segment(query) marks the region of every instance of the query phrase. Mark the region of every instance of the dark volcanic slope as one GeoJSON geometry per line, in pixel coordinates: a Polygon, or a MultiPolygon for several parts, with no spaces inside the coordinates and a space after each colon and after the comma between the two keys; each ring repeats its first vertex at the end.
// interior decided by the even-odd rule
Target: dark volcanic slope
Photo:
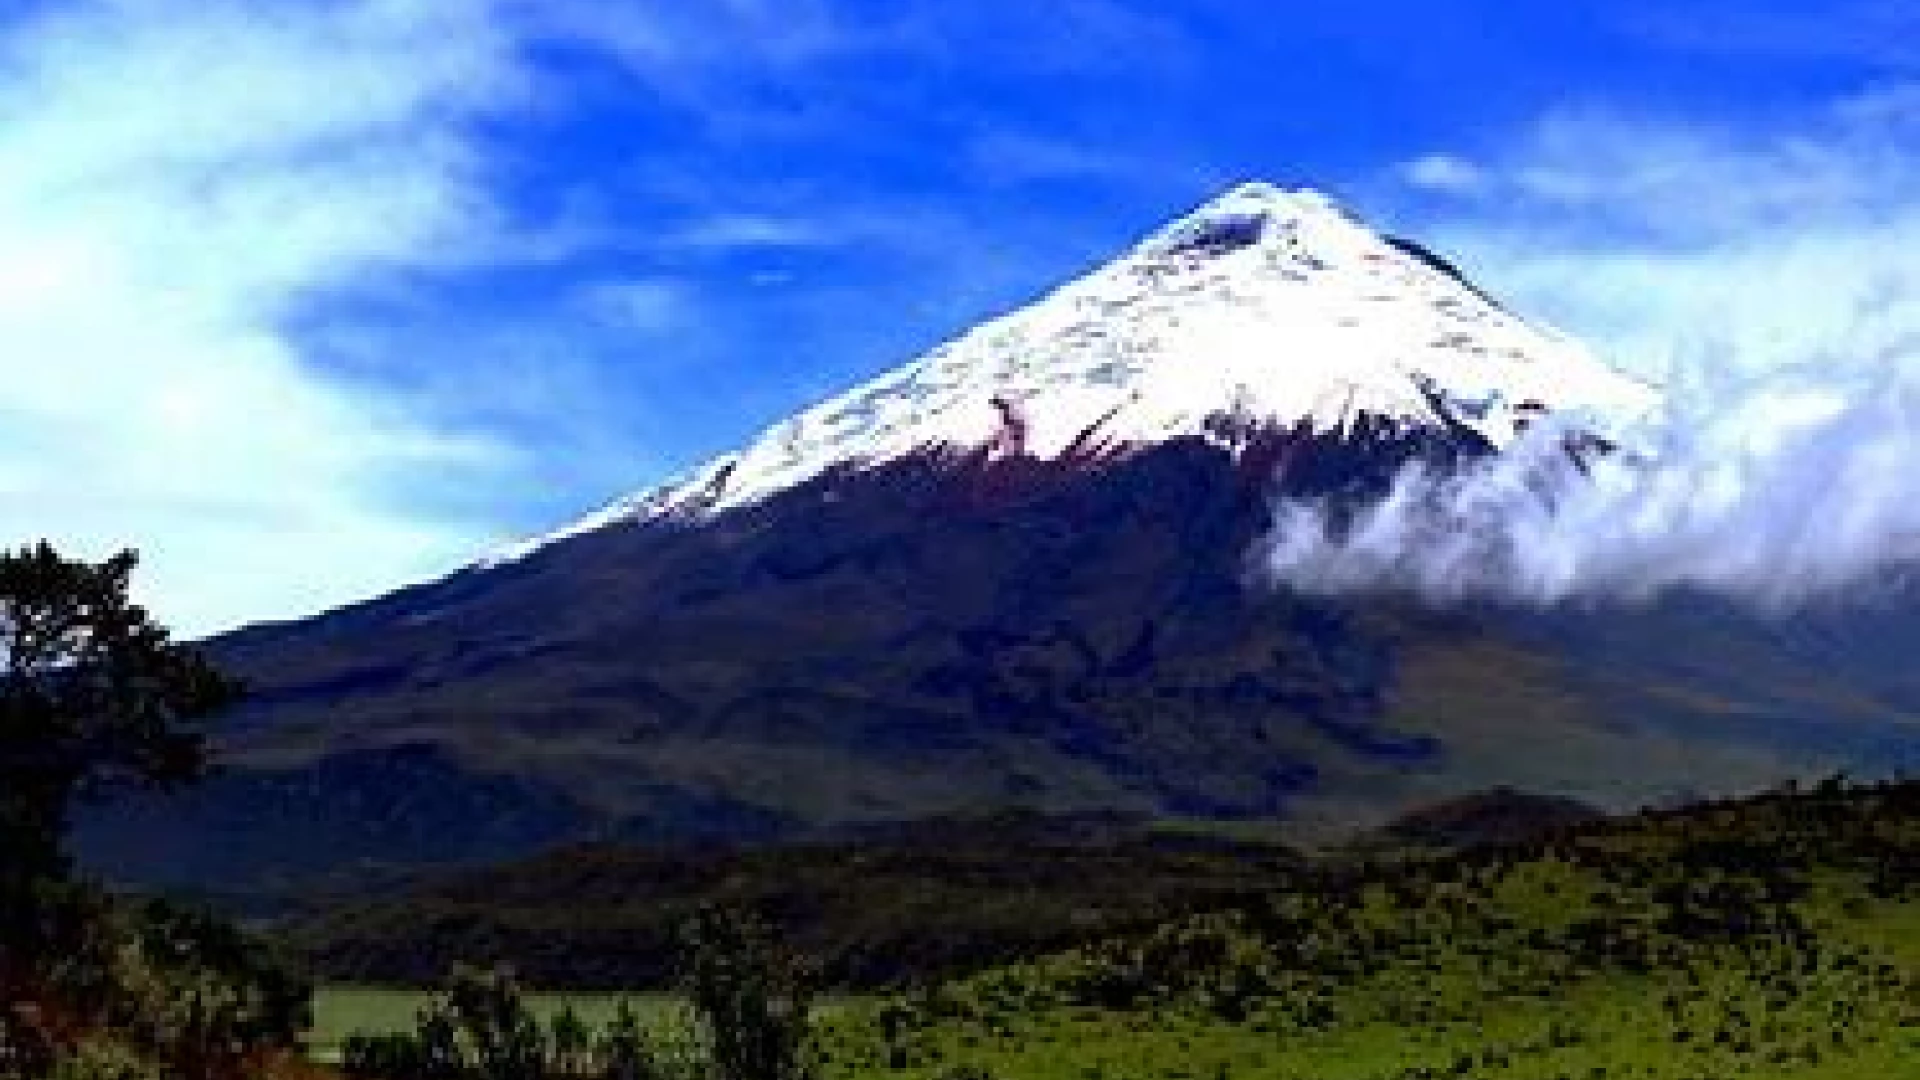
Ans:
{"type": "MultiPolygon", "coordinates": [[[[1428,612],[1381,600],[1316,600],[1251,589],[1242,562],[1262,528],[1276,468],[1290,492],[1362,498],[1406,459],[1482,453],[1465,434],[1422,428],[1407,436],[1362,424],[1350,442],[1263,431],[1238,456],[1194,438],[1109,460],[1049,462],[929,453],[870,470],[843,469],[701,525],[653,523],[602,529],[491,570],[473,571],[305,623],[251,630],[217,643],[219,658],[254,681],[257,696],[222,731],[230,771],[186,800],[91,818],[82,837],[96,864],[137,879],[236,884],[370,865],[498,858],[584,838],[667,841],[790,836],[827,826],[1005,807],[1278,822],[1296,839],[1346,832],[1437,797],[1504,783],[1618,807],[1694,791],[1726,791],[1837,766],[1887,767],[1916,758],[1920,692],[1891,645],[1860,660],[1849,623],[1792,631],[1702,603],[1676,601],[1652,612],[1428,612]]],[[[1911,617],[1890,609],[1874,633],[1914,640],[1911,617]]]]}

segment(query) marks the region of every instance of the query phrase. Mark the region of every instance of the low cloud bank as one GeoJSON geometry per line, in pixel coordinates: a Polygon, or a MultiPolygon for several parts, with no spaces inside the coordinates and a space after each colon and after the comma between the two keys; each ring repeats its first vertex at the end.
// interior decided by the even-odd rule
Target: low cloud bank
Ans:
{"type": "Polygon", "coordinates": [[[1381,590],[1415,594],[1439,602],[1478,599],[1545,605],[1566,602],[1647,600],[1677,588],[1708,591],[1774,609],[1884,588],[1920,563],[1920,341],[1909,339],[1858,347],[1752,372],[1727,350],[1705,351],[1670,378],[1663,407],[1619,430],[1615,453],[1570,455],[1566,425],[1542,425],[1512,451],[1453,474],[1409,467],[1383,501],[1348,515],[1320,503],[1288,501],[1276,505],[1276,525],[1254,553],[1258,573],[1276,585],[1317,593],[1381,590]]]}

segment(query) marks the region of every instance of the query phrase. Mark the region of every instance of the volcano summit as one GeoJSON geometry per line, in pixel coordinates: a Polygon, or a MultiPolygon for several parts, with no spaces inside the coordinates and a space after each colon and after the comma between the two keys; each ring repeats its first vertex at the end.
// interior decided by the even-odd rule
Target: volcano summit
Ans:
{"type": "Polygon", "coordinates": [[[1070,462],[1108,460],[1184,438],[1200,438],[1235,451],[1256,431],[1284,430],[1301,437],[1408,436],[1423,429],[1498,449],[1541,410],[1614,418],[1647,408],[1651,390],[1599,364],[1576,344],[1508,313],[1442,261],[1413,243],[1378,236],[1319,193],[1247,183],[1158,231],[1119,259],[1015,313],[990,321],[927,355],[777,424],[748,446],[561,530],[500,553],[492,562],[508,561],[561,538],[624,522],[714,513],[750,504],[839,467],[864,467],[934,450],[981,462],[1021,457],[1070,462]]]}
{"type": "Polygon", "coordinates": [[[1410,461],[1440,468],[1501,452],[1541,417],[1603,438],[1655,404],[1655,392],[1503,307],[1432,252],[1373,232],[1318,194],[1247,184],[1154,233],[1112,263],[917,360],[778,424],[743,449],[431,583],[299,623],[251,628],[212,643],[217,657],[256,688],[217,734],[229,769],[188,799],[88,821],[84,839],[96,862],[140,880],[249,882],[351,868],[495,858],[594,836],[667,842],[819,835],[936,815],[1004,810],[1262,823],[1297,840],[1342,835],[1439,798],[1503,784],[1614,807],[1754,786],[1838,768],[1889,769],[1920,759],[1920,683],[1904,662],[1918,634],[1907,607],[1779,624],[1700,597],[1546,611],[1278,592],[1250,581],[1248,558],[1281,497],[1357,503],[1383,496],[1410,461]]]}

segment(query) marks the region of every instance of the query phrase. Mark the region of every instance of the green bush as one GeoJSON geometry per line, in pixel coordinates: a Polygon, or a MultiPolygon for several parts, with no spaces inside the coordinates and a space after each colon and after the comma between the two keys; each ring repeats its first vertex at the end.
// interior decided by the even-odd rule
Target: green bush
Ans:
{"type": "Polygon", "coordinates": [[[811,1016],[815,987],[807,964],[779,942],[766,923],[750,914],[713,910],[699,914],[685,926],[682,987],[710,1037],[713,1069],[725,1080],[810,1080],[817,1071],[811,1016]]]}
{"type": "Polygon", "coordinates": [[[615,1016],[597,1043],[597,1057],[606,1080],[650,1080],[665,1074],[650,1046],[637,1016],[627,1003],[621,1002],[615,1016]]]}
{"type": "Polygon", "coordinates": [[[167,1080],[169,1074],[149,1058],[120,1043],[104,1041],[87,1041],[76,1047],[51,1068],[48,1080],[167,1080]]]}

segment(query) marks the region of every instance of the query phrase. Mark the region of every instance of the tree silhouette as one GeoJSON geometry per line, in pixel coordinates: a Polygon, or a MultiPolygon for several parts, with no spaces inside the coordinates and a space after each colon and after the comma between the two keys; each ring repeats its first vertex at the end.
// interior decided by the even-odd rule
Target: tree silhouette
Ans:
{"type": "Polygon", "coordinates": [[[205,767],[204,743],[192,723],[237,699],[240,689],[192,650],[175,643],[128,594],[137,556],[127,551],[96,564],[67,559],[45,542],[0,554],[0,1075],[38,1077],[78,1049],[78,1034],[110,1015],[134,1038],[149,1020],[168,1031],[166,1057],[193,1075],[211,1075],[205,1065],[263,1033],[282,1044],[292,1039],[306,996],[304,988],[246,962],[245,949],[217,924],[170,925],[153,912],[137,932],[104,901],[70,878],[65,843],[75,801],[127,786],[169,787],[195,779],[205,767]],[[214,1024],[199,1006],[225,992],[204,963],[223,963],[252,983],[233,991],[263,1008],[243,1009],[214,1024]],[[197,980],[194,992],[174,1001],[167,978],[197,980]]]}
{"type": "Polygon", "coordinates": [[[216,672],[196,651],[176,643],[129,595],[129,582],[138,559],[130,550],[96,563],[66,559],[45,542],[0,554],[0,852],[0,899],[35,880],[65,875],[64,841],[75,801],[127,786],[170,787],[195,779],[205,766],[204,742],[192,723],[237,699],[240,685],[216,672]]]}

